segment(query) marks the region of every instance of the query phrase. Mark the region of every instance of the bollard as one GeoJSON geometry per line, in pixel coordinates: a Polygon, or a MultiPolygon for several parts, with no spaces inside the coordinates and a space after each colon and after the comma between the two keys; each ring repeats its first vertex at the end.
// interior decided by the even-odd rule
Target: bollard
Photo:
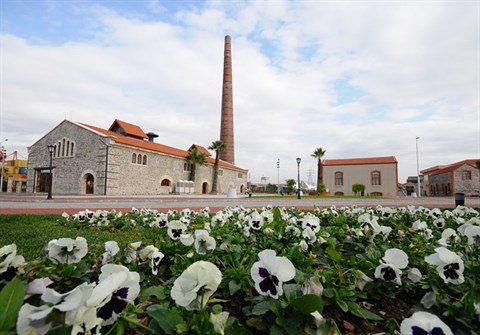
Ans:
{"type": "Polygon", "coordinates": [[[464,206],[465,204],[465,194],[463,193],[455,193],[455,205],[458,206],[464,206]]]}

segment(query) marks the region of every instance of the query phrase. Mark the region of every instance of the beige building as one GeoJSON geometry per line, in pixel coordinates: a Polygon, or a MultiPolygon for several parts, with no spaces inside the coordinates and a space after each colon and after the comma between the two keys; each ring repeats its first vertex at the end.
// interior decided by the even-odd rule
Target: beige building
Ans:
{"type": "MultiPolygon", "coordinates": [[[[150,195],[176,193],[181,194],[205,194],[212,192],[212,185],[215,156],[202,146],[195,144],[184,150],[168,146],[155,142],[156,134],[146,133],[138,126],[116,119],[108,129],[81,123],[64,120],[30,147],[28,165],[27,192],[42,193],[49,191],[50,159],[52,168],[52,193],[77,195],[86,194],[113,195],[150,195]],[[196,166],[194,181],[190,181],[191,166],[186,160],[189,150],[194,147],[208,155],[208,166],[196,166]],[[51,155],[48,149],[48,145],[54,148],[51,155]]],[[[218,193],[227,194],[232,188],[238,193],[244,193],[247,186],[247,171],[220,159],[218,178],[218,193]]]]}
{"type": "Polygon", "coordinates": [[[361,184],[365,185],[365,195],[378,196],[395,196],[398,192],[398,162],[393,155],[388,157],[359,158],[345,159],[331,159],[323,160],[322,164],[323,174],[323,181],[329,193],[333,195],[354,195],[351,187],[355,184],[361,184]]]}

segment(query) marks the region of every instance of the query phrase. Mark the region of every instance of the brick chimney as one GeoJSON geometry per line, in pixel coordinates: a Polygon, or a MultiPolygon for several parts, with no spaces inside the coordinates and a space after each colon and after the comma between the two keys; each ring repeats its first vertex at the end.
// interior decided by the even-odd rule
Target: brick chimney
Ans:
{"type": "Polygon", "coordinates": [[[226,149],[219,153],[219,158],[234,165],[234,131],[233,108],[233,96],[232,73],[231,43],[231,36],[225,36],[224,59],[223,81],[222,96],[221,119],[220,140],[225,143],[226,149]]]}

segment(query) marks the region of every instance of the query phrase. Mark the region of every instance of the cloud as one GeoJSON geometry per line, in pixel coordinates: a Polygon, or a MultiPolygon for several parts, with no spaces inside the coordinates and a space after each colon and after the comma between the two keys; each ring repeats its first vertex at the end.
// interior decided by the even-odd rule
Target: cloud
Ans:
{"type": "Polygon", "coordinates": [[[296,156],[302,157],[302,173],[305,179],[310,169],[316,170],[316,160],[309,155],[319,146],[326,150],[325,158],[396,156],[399,162],[399,182],[416,173],[415,137],[420,136],[420,169],[480,156],[479,69],[478,58],[480,54],[478,4],[466,2],[270,2],[187,2],[182,5],[149,0],[134,9],[122,3],[113,4],[76,2],[71,6],[58,4],[52,7],[31,6],[28,17],[12,6],[6,16],[6,29],[2,34],[0,137],[10,139],[5,143],[8,151],[17,150],[26,157],[26,149],[65,118],[107,128],[116,118],[137,124],[147,131],[159,133],[158,142],[185,149],[194,143],[207,146],[219,137],[224,36],[230,33],[232,41],[236,165],[250,170],[251,181],[258,182],[263,175],[276,183],[278,171],[281,181],[296,176],[296,156]],[[23,20],[29,20],[30,31],[20,27],[23,20]],[[50,25],[46,19],[54,17],[56,24],[50,25]],[[78,29],[68,29],[70,20],[78,29]],[[277,171],[277,158],[282,162],[277,171]]]}

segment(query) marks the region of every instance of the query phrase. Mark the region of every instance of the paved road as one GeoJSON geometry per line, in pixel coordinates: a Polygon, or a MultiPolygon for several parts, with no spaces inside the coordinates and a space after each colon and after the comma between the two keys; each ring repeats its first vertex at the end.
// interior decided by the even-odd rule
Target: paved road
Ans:
{"type": "MultiPolygon", "coordinates": [[[[410,205],[428,207],[455,208],[455,201],[453,197],[423,197],[419,198],[407,197],[377,198],[315,198],[303,197],[299,199],[279,196],[270,198],[266,198],[258,196],[248,197],[242,195],[234,198],[229,198],[225,195],[179,196],[120,196],[116,197],[108,196],[56,196],[48,201],[45,196],[26,194],[10,194],[2,193],[0,197],[0,214],[59,214],[66,212],[71,214],[86,209],[93,210],[100,209],[129,211],[134,207],[156,209],[160,211],[188,208],[198,210],[207,207],[214,211],[228,207],[242,206],[248,208],[257,208],[269,205],[280,207],[293,207],[305,209],[312,209],[316,207],[349,206],[373,207],[378,205],[399,207],[410,205]]],[[[466,206],[480,208],[480,198],[468,198],[464,201],[466,206]]]]}

